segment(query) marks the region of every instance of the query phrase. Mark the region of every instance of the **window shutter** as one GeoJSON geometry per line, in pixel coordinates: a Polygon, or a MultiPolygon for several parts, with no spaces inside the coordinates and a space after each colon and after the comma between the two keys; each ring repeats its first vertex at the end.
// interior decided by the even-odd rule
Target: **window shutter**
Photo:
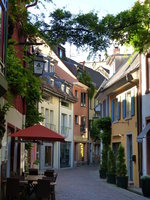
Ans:
{"type": "Polygon", "coordinates": [[[133,95],[131,98],[131,116],[134,116],[135,114],[135,97],[133,95]]]}
{"type": "Polygon", "coordinates": [[[118,112],[117,119],[120,120],[121,114],[121,102],[119,100],[118,105],[118,111],[117,109],[118,112]]]}
{"type": "Polygon", "coordinates": [[[111,113],[112,123],[114,120],[114,100],[112,100],[111,113]]]}
{"type": "Polygon", "coordinates": [[[126,100],[124,99],[122,103],[123,105],[123,120],[126,116],[126,100]]]}

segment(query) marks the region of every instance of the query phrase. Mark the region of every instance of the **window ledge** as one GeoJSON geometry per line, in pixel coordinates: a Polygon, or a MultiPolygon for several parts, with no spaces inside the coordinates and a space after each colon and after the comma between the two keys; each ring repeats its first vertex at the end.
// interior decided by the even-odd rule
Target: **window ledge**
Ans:
{"type": "Polygon", "coordinates": [[[126,121],[129,120],[133,119],[132,118],[132,116],[129,116],[125,118],[126,121]]]}
{"type": "Polygon", "coordinates": [[[114,124],[118,123],[118,120],[113,121],[113,125],[114,124]]]}

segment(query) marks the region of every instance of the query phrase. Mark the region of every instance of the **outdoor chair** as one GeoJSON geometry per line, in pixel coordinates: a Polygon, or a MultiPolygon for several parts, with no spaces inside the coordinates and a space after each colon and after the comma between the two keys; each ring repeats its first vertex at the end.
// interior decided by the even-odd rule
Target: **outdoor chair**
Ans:
{"type": "Polygon", "coordinates": [[[44,199],[48,199],[49,200],[51,195],[50,182],[49,180],[39,179],[38,178],[38,182],[36,186],[35,187],[35,192],[37,199],[41,199],[39,200],[44,199]]]}
{"type": "Polygon", "coordinates": [[[24,194],[24,189],[23,191],[19,184],[19,179],[14,177],[10,178],[7,178],[6,189],[6,199],[9,200],[15,199],[19,200],[22,199],[22,198],[24,194]]]}
{"type": "Polygon", "coordinates": [[[30,168],[29,169],[29,175],[38,175],[38,169],[30,168]]]}
{"type": "Polygon", "coordinates": [[[44,173],[45,176],[49,177],[53,177],[54,175],[54,170],[52,169],[47,169],[44,173]]]}

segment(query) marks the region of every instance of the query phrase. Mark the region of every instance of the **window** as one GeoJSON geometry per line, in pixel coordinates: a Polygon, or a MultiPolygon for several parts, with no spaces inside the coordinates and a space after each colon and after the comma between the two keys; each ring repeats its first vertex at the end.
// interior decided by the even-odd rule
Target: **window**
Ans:
{"type": "Polygon", "coordinates": [[[86,118],[87,117],[83,116],[81,118],[81,123],[80,130],[81,132],[85,132],[86,124],[86,118]]]}
{"type": "Polygon", "coordinates": [[[61,89],[64,93],[65,89],[65,85],[63,83],[61,86],[61,89]]]}
{"type": "Polygon", "coordinates": [[[78,92],[79,91],[75,90],[75,97],[78,98],[78,92]]]}
{"type": "Polygon", "coordinates": [[[54,69],[54,65],[50,64],[49,70],[51,71],[49,72],[54,72],[55,70],[54,69]]]}
{"type": "Polygon", "coordinates": [[[47,108],[45,111],[45,125],[47,128],[49,121],[49,110],[47,108]]]}
{"type": "Polygon", "coordinates": [[[61,105],[67,107],[69,107],[69,103],[67,102],[61,101],[61,105]]]}
{"type": "Polygon", "coordinates": [[[69,94],[70,92],[70,88],[68,87],[66,87],[66,93],[69,94]]]}
{"type": "Polygon", "coordinates": [[[125,118],[132,118],[130,117],[135,115],[135,91],[133,90],[131,91],[130,91],[125,94],[125,98],[122,103],[122,107],[123,111],[122,112],[123,116],[123,120],[125,118]]]}
{"type": "Polygon", "coordinates": [[[148,54],[146,58],[146,92],[149,92],[150,90],[150,54],[148,54]]]}
{"type": "Polygon", "coordinates": [[[89,99],[89,107],[92,111],[93,107],[93,99],[89,99]]]}
{"type": "Polygon", "coordinates": [[[69,128],[72,128],[71,115],[69,115],[69,128]]]}
{"type": "Polygon", "coordinates": [[[79,124],[79,120],[78,115],[75,115],[75,124],[79,124]]]}
{"type": "Polygon", "coordinates": [[[118,98],[116,98],[112,100],[112,106],[111,115],[112,121],[115,121],[120,120],[120,108],[121,110],[120,105],[120,100],[119,102],[118,98]]]}
{"type": "Polygon", "coordinates": [[[131,117],[131,91],[127,93],[126,96],[126,115],[127,119],[129,117],[131,117]]]}
{"type": "Polygon", "coordinates": [[[45,60],[44,69],[45,72],[49,72],[49,60],[45,60]]]}
{"type": "Polygon", "coordinates": [[[52,110],[50,110],[50,124],[53,124],[53,119],[54,111],[52,110]]]}
{"type": "Polygon", "coordinates": [[[50,80],[50,84],[53,88],[54,84],[54,79],[51,78],[50,80]]]}
{"type": "Polygon", "coordinates": [[[59,57],[62,58],[63,57],[63,53],[61,49],[59,51],[59,57]]]}
{"type": "Polygon", "coordinates": [[[86,93],[81,93],[81,106],[84,106],[85,108],[86,104],[86,93]]]}
{"type": "Polygon", "coordinates": [[[106,115],[106,100],[104,100],[103,103],[103,117],[107,116],[106,115]]]}

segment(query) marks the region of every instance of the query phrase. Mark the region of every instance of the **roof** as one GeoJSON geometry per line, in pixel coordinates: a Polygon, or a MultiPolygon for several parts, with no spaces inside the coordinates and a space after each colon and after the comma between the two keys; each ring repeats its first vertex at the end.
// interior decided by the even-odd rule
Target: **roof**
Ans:
{"type": "Polygon", "coordinates": [[[64,137],[61,135],[52,130],[45,127],[39,124],[32,126],[19,131],[8,136],[14,137],[18,137],[18,139],[26,140],[30,140],[34,141],[38,140],[45,141],[57,141],[64,142],[64,137]]]}
{"type": "Polygon", "coordinates": [[[68,82],[73,84],[73,82],[77,82],[78,80],[72,77],[60,67],[57,65],[55,67],[55,71],[58,76],[63,79],[67,81],[68,81],[68,82]]]}
{"type": "Polygon", "coordinates": [[[128,60],[127,60],[125,64],[123,64],[120,66],[119,66],[118,70],[107,82],[103,88],[104,91],[106,89],[118,81],[122,78],[126,76],[129,73],[133,71],[139,67],[139,55],[138,53],[134,53],[136,54],[131,55],[128,60]]]}
{"type": "Polygon", "coordinates": [[[85,70],[88,73],[91,78],[93,83],[95,84],[96,88],[98,88],[104,80],[106,78],[103,75],[96,71],[88,67],[84,66],[82,65],[84,64],[81,64],[69,58],[66,58],[62,60],[63,62],[70,71],[76,76],[77,76],[77,68],[78,66],[81,70],[85,70]]]}

